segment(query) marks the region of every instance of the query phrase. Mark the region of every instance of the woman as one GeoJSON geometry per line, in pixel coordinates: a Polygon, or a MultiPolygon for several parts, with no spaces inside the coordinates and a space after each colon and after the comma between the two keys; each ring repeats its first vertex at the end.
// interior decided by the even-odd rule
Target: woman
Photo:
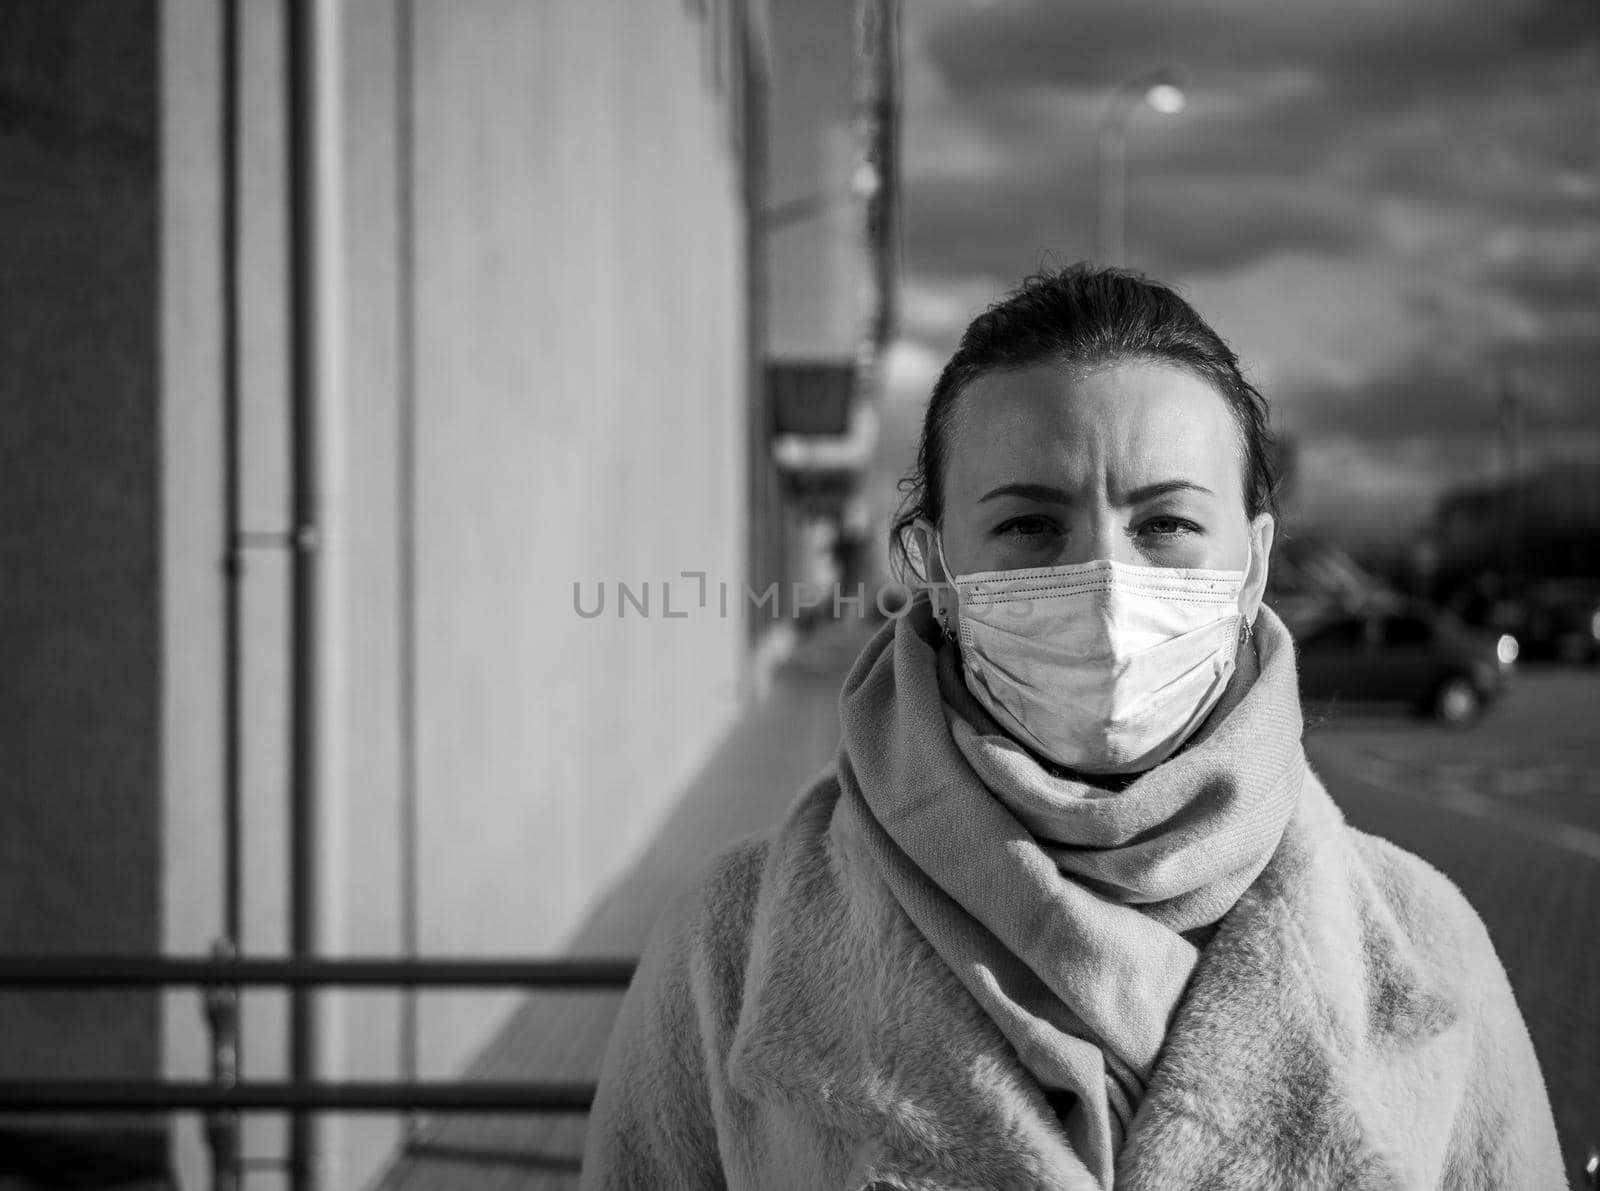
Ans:
{"type": "Polygon", "coordinates": [[[583,1185],[593,1188],[941,1188],[1224,1189],[1555,1188],[1563,1181],[1549,1101],[1524,1024],[1482,923],[1451,882],[1408,852],[1350,828],[1304,760],[1292,640],[1262,600],[1274,530],[1272,458],[1264,403],[1217,335],[1171,290],[1129,273],[1079,267],[1034,278],[973,322],[935,387],[896,540],[916,548],[928,587],[862,651],[840,698],[843,739],[835,767],[797,797],[778,828],[728,849],[658,923],[613,1033],[589,1130],[583,1185]]]}

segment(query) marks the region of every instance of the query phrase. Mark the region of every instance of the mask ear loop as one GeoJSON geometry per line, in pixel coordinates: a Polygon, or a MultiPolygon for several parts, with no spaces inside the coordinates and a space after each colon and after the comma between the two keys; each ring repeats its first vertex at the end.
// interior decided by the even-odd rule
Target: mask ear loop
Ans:
{"type": "MultiPolygon", "coordinates": [[[[1251,642],[1253,638],[1253,620],[1245,615],[1241,608],[1240,617],[1241,621],[1238,644],[1243,645],[1251,642]]],[[[1247,555],[1244,573],[1247,582],[1254,552],[1252,542],[1247,537],[1247,555]]]]}
{"type": "MultiPolygon", "coordinates": [[[[942,543],[942,534],[924,519],[922,525],[927,533],[933,536],[945,583],[954,591],[954,580],[943,554],[942,543]]],[[[937,616],[945,641],[955,642],[957,638],[951,627],[948,609],[941,609],[937,616]]]]}
{"type": "MultiPolygon", "coordinates": [[[[944,557],[942,546],[942,533],[937,533],[936,540],[936,546],[945,580],[950,586],[952,593],[956,592],[954,577],[944,557]]],[[[948,607],[941,612],[940,621],[945,639],[950,642],[956,642],[956,636],[950,625],[950,616],[948,607]]]]}

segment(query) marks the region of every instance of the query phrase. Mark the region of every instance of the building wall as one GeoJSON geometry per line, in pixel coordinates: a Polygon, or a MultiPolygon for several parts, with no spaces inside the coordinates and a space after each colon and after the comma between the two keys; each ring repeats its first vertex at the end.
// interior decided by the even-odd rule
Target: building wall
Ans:
{"type": "MultiPolygon", "coordinates": [[[[153,2],[106,5],[84,0],[25,0],[0,6],[0,757],[0,807],[0,953],[151,952],[159,940],[159,716],[157,344],[158,78],[153,2]]],[[[159,1064],[158,1005],[149,993],[0,993],[0,1077],[150,1077],[159,1064]]],[[[0,1165],[19,1151],[0,1139],[0,1165]]],[[[41,1128],[38,1118],[6,1127],[41,1128]]]]}
{"type": "MultiPolygon", "coordinates": [[[[739,585],[746,575],[750,366],[747,237],[732,33],[715,27],[735,6],[602,0],[457,0],[413,5],[409,64],[396,0],[351,0],[342,7],[344,377],[332,410],[328,551],[335,571],[330,721],[339,725],[323,809],[323,945],[330,954],[395,954],[402,944],[400,823],[407,765],[414,776],[419,829],[418,948],[427,956],[559,953],[590,901],[630,864],[748,692],[746,623],[737,615],[662,616],[662,583],[682,610],[697,587],[683,570],[739,585]],[[616,583],[651,587],[651,615],[617,615],[616,583]],[[405,736],[403,665],[411,634],[416,732],[405,736]],[[603,617],[577,616],[573,585],[611,595],[603,617]],[[415,427],[409,495],[405,430],[415,427]]],[[[164,400],[167,606],[165,947],[181,954],[205,949],[218,931],[220,628],[218,209],[218,7],[207,0],[165,0],[164,400]]],[[[249,528],[281,531],[287,505],[282,30],[275,6],[243,5],[241,319],[245,516],[249,528]]],[[[245,951],[274,954],[285,945],[286,562],[279,550],[253,551],[245,583],[245,951]]],[[[401,1021],[394,993],[327,997],[328,1076],[387,1076],[397,1072],[401,1021]]],[[[512,995],[434,994],[420,1004],[420,1074],[448,1078],[498,1025],[512,995]]],[[[324,1124],[326,1186],[360,1186],[397,1138],[393,1120],[361,1117],[324,1124]]],[[[245,1073],[282,1073],[282,997],[247,998],[245,1073]]],[[[168,1071],[200,1076],[207,1059],[193,1004],[168,1005],[168,1071]]],[[[280,1126],[252,1120],[246,1152],[278,1151],[280,1126]]],[[[186,1175],[199,1173],[198,1126],[187,1122],[180,1140],[186,1175]]]]}

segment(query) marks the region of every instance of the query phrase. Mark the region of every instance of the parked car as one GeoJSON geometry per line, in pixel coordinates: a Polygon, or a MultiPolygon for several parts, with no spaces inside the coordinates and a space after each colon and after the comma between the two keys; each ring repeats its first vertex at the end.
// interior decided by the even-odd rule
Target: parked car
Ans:
{"type": "Polygon", "coordinates": [[[1302,630],[1298,652],[1302,697],[1308,701],[1399,702],[1454,726],[1469,723],[1505,691],[1520,648],[1511,634],[1487,635],[1471,629],[1447,613],[1419,606],[1372,610],[1364,613],[1336,615],[1302,630]]]}

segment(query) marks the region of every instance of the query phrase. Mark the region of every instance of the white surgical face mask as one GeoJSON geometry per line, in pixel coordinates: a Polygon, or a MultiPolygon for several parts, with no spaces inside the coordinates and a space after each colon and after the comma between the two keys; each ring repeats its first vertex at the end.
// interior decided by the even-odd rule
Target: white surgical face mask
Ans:
{"type": "Polygon", "coordinates": [[[1248,625],[1238,603],[1246,572],[1137,566],[1099,560],[1077,565],[950,575],[960,608],[960,639],[964,679],[973,696],[1005,730],[1038,754],[1075,771],[1092,774],[1138,773],[1170,757],[1217,704],[1233,671],[1236,648],[1248,625]]]}

